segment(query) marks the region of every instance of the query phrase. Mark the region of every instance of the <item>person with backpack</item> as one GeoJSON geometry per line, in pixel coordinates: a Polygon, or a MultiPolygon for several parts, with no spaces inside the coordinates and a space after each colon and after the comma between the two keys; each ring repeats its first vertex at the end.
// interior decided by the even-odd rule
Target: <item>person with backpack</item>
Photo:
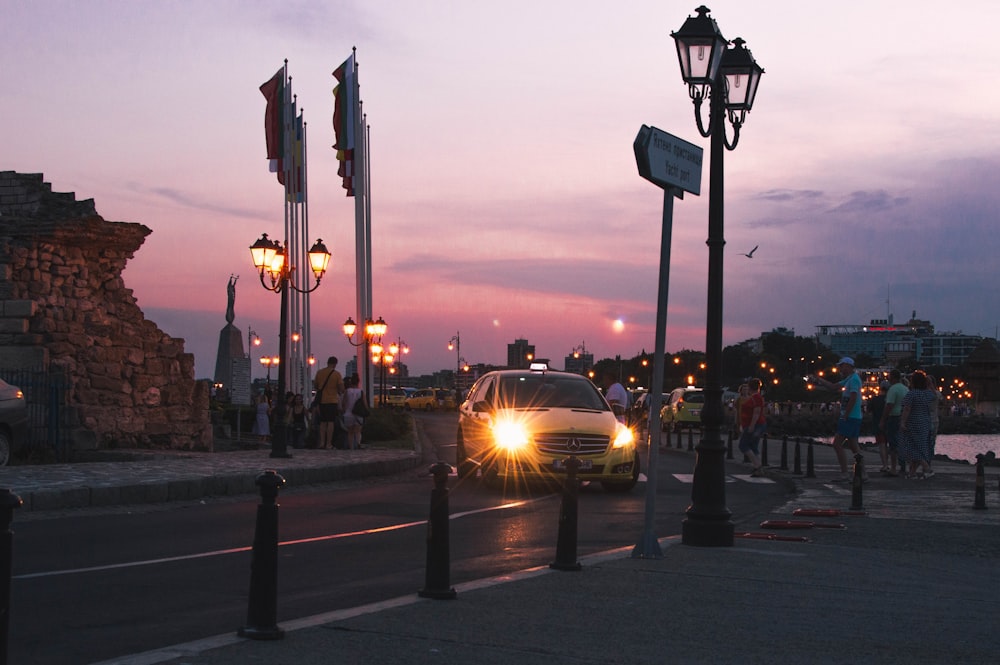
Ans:
{"type": "Polygon", "coordinates": [[[329,449],[333,447],[333,440],[337,422],[340,418],[340,401],[345,389],[341,374],[336,369],[338,359],[334,356],[329,356],[327,366],[317,372],[313,383],[316,390],[316,398],[319,408],[319,437],[318,448],[329,449]]]}

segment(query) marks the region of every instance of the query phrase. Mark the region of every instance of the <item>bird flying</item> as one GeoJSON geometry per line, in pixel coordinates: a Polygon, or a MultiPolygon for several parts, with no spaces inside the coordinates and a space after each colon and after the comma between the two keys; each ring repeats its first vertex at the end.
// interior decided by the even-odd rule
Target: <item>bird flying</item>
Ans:
{"type": "Polygon", "coordinates": [[[750,252],[745,254],[746,257],[752,259],[753,257],[754,252],[758,249],[759,245],[753,248],[750,252]]]}

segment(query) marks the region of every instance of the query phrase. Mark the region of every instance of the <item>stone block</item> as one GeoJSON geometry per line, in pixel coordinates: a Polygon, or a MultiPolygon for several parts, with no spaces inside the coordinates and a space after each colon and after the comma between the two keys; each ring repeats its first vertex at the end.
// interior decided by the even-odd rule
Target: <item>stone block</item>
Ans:
{"type": "Polygon", "coordinates": [[[2,303],[2,310],[0,310],[0,316],[11,318],[29,318],[35,315],[37,308],[36,302],[29,300],[4,300],[2,303]]]}

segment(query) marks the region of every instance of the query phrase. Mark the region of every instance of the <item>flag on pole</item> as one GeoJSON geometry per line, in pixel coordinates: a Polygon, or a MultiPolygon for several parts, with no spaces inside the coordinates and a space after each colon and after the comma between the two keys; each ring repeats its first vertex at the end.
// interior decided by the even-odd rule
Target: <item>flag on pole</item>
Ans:
{"type": "Polygon", "coordinates": [[[294,138],[290,157],[293,176],[292,181],[288,187],[287,200],[300,203],[304,201],[304,163],[305,159],[304,146],[304,123],[303,114],[299,112],[294,121],[294,138]]]}
{"type": "Polygon", "coordinates": [[[347,196],[354,196],[354,170],[355,158],[354,153],[356,141],[355,137],[357,117],[357,81],[354,55],[353,53],[332,73],[339,83],[333,90],[335,101],[333,123],[336,141],[333,147],[337,152],[337,158],[341,163],[337,173],[343,180],[343,186],[347,191],[347,196]]]}
{"type": "Polygon", "coordinates": [[[260,90],[267,101],[265,113],[265,130],[267,157],[270,161],[270,171],[278,173],[279,183],[282,179],[282,160],[284,156],[284,138],[283,134],[285,103],[284,67],[281,67],[270,80],[260,86],[260,90]]]}

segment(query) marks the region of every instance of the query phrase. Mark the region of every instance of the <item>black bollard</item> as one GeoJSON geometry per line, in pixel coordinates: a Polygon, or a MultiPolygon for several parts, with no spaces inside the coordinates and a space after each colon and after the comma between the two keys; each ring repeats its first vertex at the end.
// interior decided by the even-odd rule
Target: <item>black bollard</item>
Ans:
{"type": "Polygon", "coordinates": [[[679,451],[683,446],[682,439],[682,433],[683,435],[682,429],[679,424],[676,425],[676,447],[679,451]]]}
{"type": "Polygon", "coordinates": [[[780,459],[780,470],[787,471],[788,469],[788,435],[783,435],[782,439],[782,443],[780,459]]]}
{"type": "Polygon", "coordinates": [[[985,480],[984,455],[980,454],[976,454],[976,473],[975,498],[974,508],[983,510],[987,509],[986,501],[985,480]]]}
{"type": "Polygon", "coordinates": [[[801,440],[798,438],[796,438],[795,443],[793,461],[793,473],[797,475],[802,475],[801,462],[801,440]]]}
{"type": "Polygon", "coordinates": [[[578,494],[578,484],[576,474],[581,463],[576,457],[570,456],[563,461],[566,469],[559,519],[556,560],[550,564],[550,568],[566,571],[578,571],[582,568],[577,559],[578,494]]]}
{"type": "Polygon", "coordinates": [[[0,631],[0,665],[8,665],[8,648],[11,580],[12,574],[12,556],[13,534],[10,528],[13,518],[13,511],[23,505],[22,499],[8,489],[0,489],[0,586],[0,631]]]}
{"type": "Polygon", "coordinates": [[[806,475],[807,478],[815,478],[816,476],[814,466],[814,456],[813,441],[810,439],[807,445],[806,475]]]}
{"type": "Polygon", "coordinates": [[[261,501],[258,506],[251,564],[251,578],[246,625],[238,630],[238,636],[260,640],[275,640],[283,638],[285,632],[276,625],[277,601],[278,505],[276,501],[278,491],[285,483],[285,479],[274,470],[266,470],[256,478],[255,484],[260,488],[261,501]]]}
{"type": "Polygon", "coordinates": [[[855,461],[852,480],[852,502],[850,510],[863,510],[863,503],[862,490],[864,471],[864,457],[860,453],[855,456],[855,461]]]}
{"type": "Polygon", "coordinates": [[[768,442],[767,435],[768,434],[764,433],[761,440],[761,462],[762,466],[769,466],[768,455],[768,442]]]}
{"type": "Polygon", "coordinates": [[[694,451],[693,436],[693,427],[688,429],[687,451],[694,451]]]}
{"type": "Polygon", "coordinates": [[[449,517],[449,491],[447,487],[447,479],[452,470],[451,466],[444,462],[439,462],[430,467],[430,474],[433,475],[434,487],[431,493],[431,502],[427,533],[427,556],[424,588],[417,592],[420,597],[439,599],[454,599],[457,595],[455,589],[450,586],[449,517]]]}
{"type": "Polygon", "coordinates": [[[734,437],[733,430],[730,429],[728,433],[727,442],[727,448],[726,459],[733,459],[733,443],[734,437]]]}

